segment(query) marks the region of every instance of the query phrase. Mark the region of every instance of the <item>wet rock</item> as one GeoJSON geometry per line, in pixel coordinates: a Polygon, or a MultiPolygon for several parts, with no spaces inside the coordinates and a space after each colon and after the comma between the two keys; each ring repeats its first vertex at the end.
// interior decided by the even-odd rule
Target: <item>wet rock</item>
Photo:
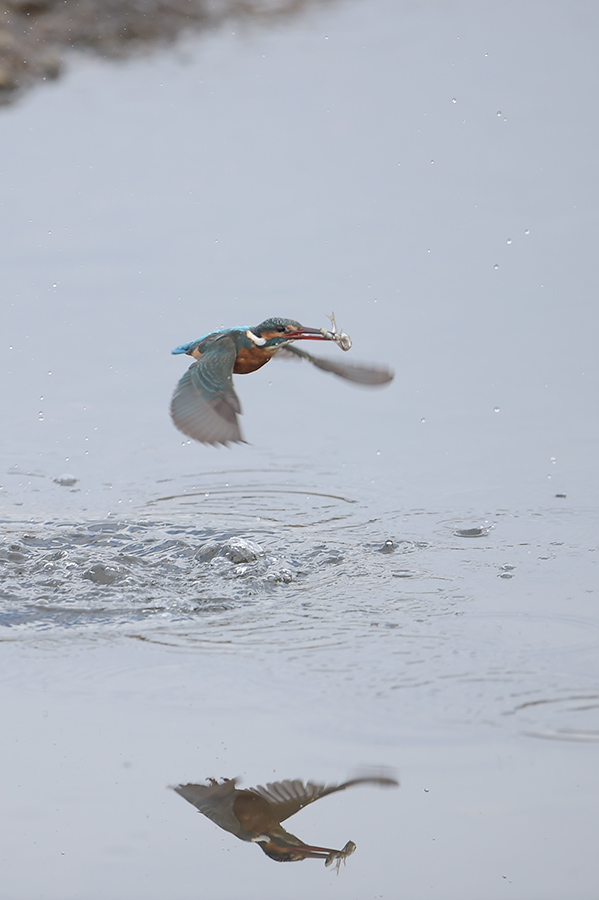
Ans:
{"type": "Polygon", "coordinates": [[[487,536],[490,531],[490,527],[480,526],[459,528],[454,531],[455,536],[467,538],[475,538],[487,536]]]}

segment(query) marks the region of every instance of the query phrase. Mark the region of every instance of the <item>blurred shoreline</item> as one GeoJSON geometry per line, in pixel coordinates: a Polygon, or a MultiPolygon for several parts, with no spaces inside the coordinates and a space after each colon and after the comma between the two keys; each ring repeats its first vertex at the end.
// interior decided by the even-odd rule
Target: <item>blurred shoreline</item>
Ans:
{"type": "Polygon", "coordinates": [[[137,53],[149,52],[161,45],[172,43],[185,31],[213,30],[228,19],[260,21],[270,21],[294,15],[309,7],[330,0],[67,0],[6,0],[0,3],[0,103],[9,103],[38,82],[57,78],[64,72],[67,53],[71,50],[86,50],[106,58],[120,58],[137,53]]]}

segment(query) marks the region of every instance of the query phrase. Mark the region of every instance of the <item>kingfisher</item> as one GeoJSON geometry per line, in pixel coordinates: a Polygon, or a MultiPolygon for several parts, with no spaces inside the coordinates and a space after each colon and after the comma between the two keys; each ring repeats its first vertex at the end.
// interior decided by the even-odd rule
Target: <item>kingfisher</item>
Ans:
{"type": "Polygon", "coordinates": [[[398,786],[399,782],[393,777],[380,775],[355,778],[338,785],[316,784],[310,781],[304,784],[301,780],[287,780],[247,789],[237,789],[238,778],[217,780],[211,777],[206,784],[188,784],[175,786],[174,790],[217,825],[244,841],[255,843],[272,859],[279,862],[303,860],[307,858],[320,858],[325,860],[325,867],[335,863],[338,870],[341,863],[356,850],[356,846],[351,840],[340,850],[306,844],[298,838],[285,830],[280,824],[306,806],[323,797],[359,784],[375,784],[383,786],[398,786]]]}
{"type": "Polygon", "coordinates": [[[351,339],[345,333],[337,331],[332,317],[332,330],[309,328],[292,319],[271,317],[254,327],[241,326],[220,329],[174,349],[172,354],[184,354],[193,357],[194,361],[179,381],[171,401],[170,412],[175,426],[183,433],[197,441],[212,445],[244,442],[238,421],[241,405],[233,385],[233,374],[245,374],[253,372],[265,365],[275,354],[291,354],[307,361],[320,369],[357,383],[368,385],[379,385],[387,383],[395,377],[389,369],[369,365],[345,364],[318,358],[293,346],[293,342],[303,340],[333,341],[344,350],[351,349],[351,339]]]}

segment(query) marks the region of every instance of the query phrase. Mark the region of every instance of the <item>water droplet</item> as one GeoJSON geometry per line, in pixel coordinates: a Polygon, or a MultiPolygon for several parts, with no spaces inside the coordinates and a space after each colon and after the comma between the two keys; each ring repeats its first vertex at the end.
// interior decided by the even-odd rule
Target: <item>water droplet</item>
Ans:
{"type": "Polygon", "coordinates": [[[502,116],[502,111],[500,110],[498,110],[496,114],[498,118],[502,116]]]}
{"type": "Polygon", "coordinates": [[[385,553],[389,553],[396,549],[396,545],[393,540],[389,539],[385,541],[382,547],[379,548],[379,552],[385,553]]]}
{"type": "Polygon", "coordinates": [[[493,411],[495,412],[493,413],[499,413],[500,411],[500,407],[496,406],[493,411]]]}
{"type": "Polygon", "coordinates": [[[48,375],[50,376],[52,375],[52,371],[48,371],[48,375]]]}
{"type": "Polygon", "coordinates": [[[456,97],[452,98],[452,103],[455,104],[457,103],[457,99],[455,98],[456,97]]]}
{"type": "Polygon", "coordinates": [[[495,269],[493,270],[497,270],[499,269],[499,265],[497,264],[495,264],[493,268],[495,269]]]}
{"type": "Polygon", "coordinates": [[[509,245],[511,245],[512,241],[511,237],[510,239],[507,239],[506,243],[509,245]]]}
{"type": "Polygon", "coordinates": [[[422,417],[420,421],[422,425],[423,424],[426,423],[426,418],[422,417]]]}
{"type": "Polygon", "coordinates": [[[380,456],[381,455],[381,451],[379,450],[377,450],[376,453],[377,456],[380,456]]]}
{"type": "Polygon", "coordinates": [[[43,411],[40,410],[38,414],[38,420],[40,421],[44,421],[44,415],[43,411]]]}
{"type": "Polygon", "coordinates": [[[530,231],[529,229],[525,229],[524,233],[525,235],[529,235],[530,231]]]}
{"type": "Polygon", "coordinates": [[[431,159],[430,162],[431,165],[434,165],[434,159],[431,159]]]}
{"type": "Polygon", "coordinates": [[[555,465],[556,463],[556,458],[552,456],[550,459],[551,463],[555,465]]]}

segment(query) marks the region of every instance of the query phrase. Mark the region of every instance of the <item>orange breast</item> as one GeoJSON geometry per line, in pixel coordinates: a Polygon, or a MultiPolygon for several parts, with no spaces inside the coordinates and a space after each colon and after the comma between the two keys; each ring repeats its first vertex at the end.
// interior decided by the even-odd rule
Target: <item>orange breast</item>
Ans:
{"type": "Polygon", "coordinates": [[[273,351],[254,346],[250,348],[241,348],[238,352],[233,370],[237,374],[247,374],[255,371],[260,368],[268,362],[272,356],[273,351]]]}

